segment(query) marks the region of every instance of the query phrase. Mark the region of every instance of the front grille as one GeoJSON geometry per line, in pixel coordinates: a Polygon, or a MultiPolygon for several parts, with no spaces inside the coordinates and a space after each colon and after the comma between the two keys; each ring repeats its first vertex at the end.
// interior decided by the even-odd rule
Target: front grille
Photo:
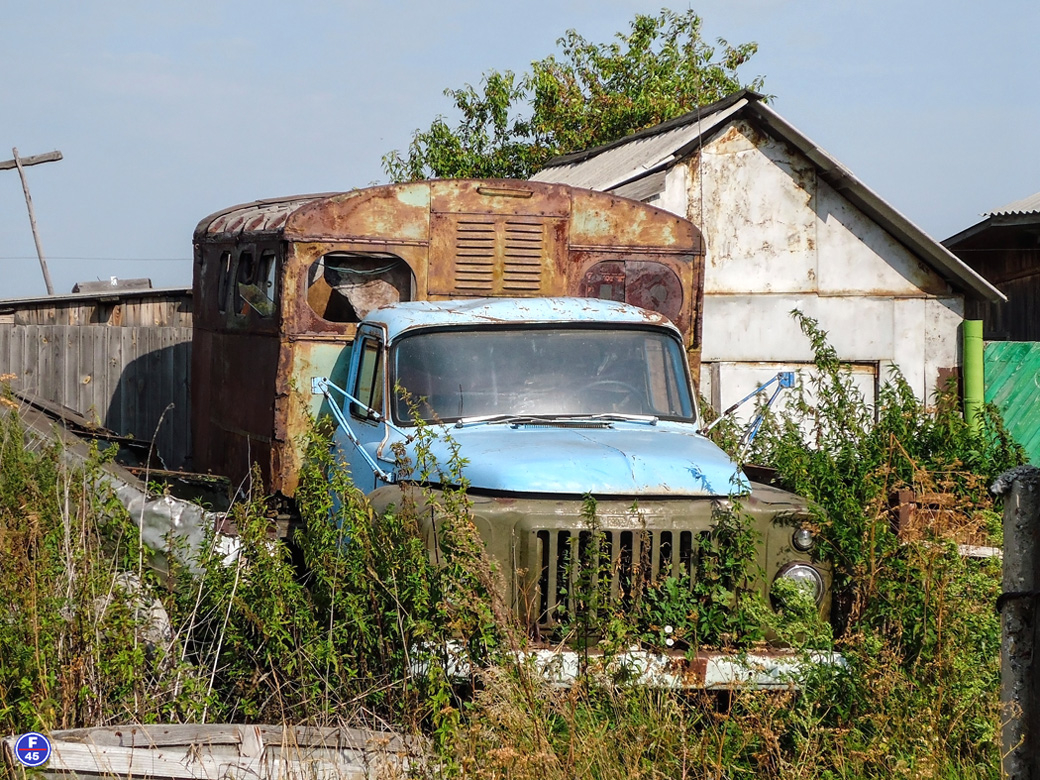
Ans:
{"type": "Polygon", "coordinates": [[[698,551],[710,535],[710,531],[618,530],[591,531],[541,530],[536,532],[537,544],[534,553],[540,567],[533,603],[537,605],[537,623],[540,628],[553,627],[564,614],[575,615],[583,608],[583,592],[597,592],[623,608],[631,605],[635,596],[651,584],[664,577],[689,575],[691,583],[696,574],[698,551]]]}

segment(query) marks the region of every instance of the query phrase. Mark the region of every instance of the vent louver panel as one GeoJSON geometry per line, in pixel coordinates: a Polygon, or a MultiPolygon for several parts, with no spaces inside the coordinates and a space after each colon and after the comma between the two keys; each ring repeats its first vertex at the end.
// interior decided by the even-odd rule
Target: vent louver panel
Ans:
{"type": "Polygon", "coordinates": [[[538,292],[541,286],[542,258],[545,254],[545,223],[526,223],[509,221],[505,223],[504,229],[503,276],[502,281],[504,290],[520,292],[538,292]]]}
{"type": "Polygon", "coordinates": [[[454,259],[453,290],[462,294],[494,294],[537,295],[542,292],[544,267],[551,254],[548,226],[544,221],[533,218],[474,215],[463,215],[454,220],[452,247],[454,259]]]}
{"type": "Polygon", "coordinates": [[[455,246],[455,288],[461,292],[493,292],[496,251],[496,231],[493,223],[461,220],[456,225],[455,246]]]}

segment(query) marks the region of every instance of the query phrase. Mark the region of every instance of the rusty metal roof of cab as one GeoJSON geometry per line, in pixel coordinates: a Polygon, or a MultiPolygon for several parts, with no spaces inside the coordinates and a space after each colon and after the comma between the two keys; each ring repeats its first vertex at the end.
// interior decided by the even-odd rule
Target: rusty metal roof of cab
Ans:
{"type": "Polygon", "coordinates": [[[684,335],[694,376],[698,376],[704,246],[693,224],[661,209],[607,194],[562,185],[506,180],[444,180],[382,186],[346,192],[262,200],[221,211],[202,220],[195,231],[195,325],[192,373],[196,467],[242,480],[258,462],[267,489],[293,495],[300,463],[299,437],[322,408],[309,392],[310,377],[341,378],[347,362],[342,349],[353,340],[358,321],[378,306],[402,301],[492,297],[579,296],[623,301],[660,312],[672,320],[684,335]]]}

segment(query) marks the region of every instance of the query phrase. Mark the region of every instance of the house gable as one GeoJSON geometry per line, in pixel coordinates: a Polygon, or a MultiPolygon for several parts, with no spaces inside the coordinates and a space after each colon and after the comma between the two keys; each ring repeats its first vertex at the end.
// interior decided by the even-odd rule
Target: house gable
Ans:
{"type": "Polygon", "coordinates": [[[732,121],[677,164],[687,168],[685,190],[663,188],[655,204],[685,216],[701,228],[707,242],[705,293],[796,293],[826,295],[873,295],[903,297],[928,297],[954,294],[949,283],[817,174],[816,166],[796,148],[741,119],[732,121]]]}

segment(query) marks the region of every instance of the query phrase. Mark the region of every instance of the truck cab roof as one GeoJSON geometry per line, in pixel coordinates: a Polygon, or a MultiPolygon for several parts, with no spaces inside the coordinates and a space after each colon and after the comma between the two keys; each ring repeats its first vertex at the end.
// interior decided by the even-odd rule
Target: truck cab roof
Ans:
{"type": "Polygon", "coordinates": [[[529,324],[608,324],[612,326],[632,326],[645,325],[668,328],[680,336],[678,329],[663,315],[631,305],[607,300],[573,297],[548,297],[544,298],[483,298],[437,301],[419,301],[395,304],[375,310],[366,317],[364,322],[384,327],[389,341],[411,329],[488,325],[529,324]]]}

